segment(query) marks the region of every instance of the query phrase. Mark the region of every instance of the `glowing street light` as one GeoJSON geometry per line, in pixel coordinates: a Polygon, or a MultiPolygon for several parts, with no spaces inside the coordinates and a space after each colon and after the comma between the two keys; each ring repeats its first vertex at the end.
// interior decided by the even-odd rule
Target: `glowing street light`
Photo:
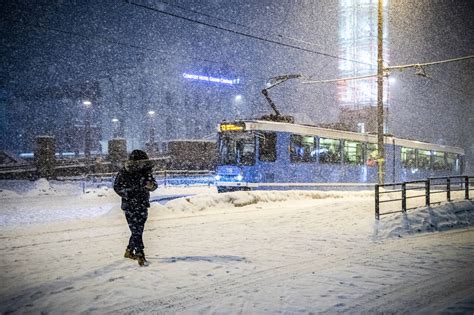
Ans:
{"type": "Polygon", "coordinates": [[[118,131],[119,121],[120,123],[119,119],[118,119],[114,117],[111,121],[112,121],[113,125],[113,138],[118,138],[118,131]]]}
{"type": "Polygon", "coordinates": [[[238,102],[240,102],[242,99],[242,95],[236,95],[235,97],[235,101],[238,102]]]}
{"type": "Polygon", "coordinates": [[[84,154],[86,157],[90,157],[91,145],[91,112],[92,102],[88,100],[85,100],[82,102],[86,109],[85,117],[84,130],[84,154]]]}
{"type": "Polygon", "coordinates": [[[154,154],[155,150],[154,151],[155,146],[154,133],[155,135],[154,121],[155,111],[151,110],[147,112],[150,118],[150,129],[149,144],[151,149],[151,153],[154,154]]]}

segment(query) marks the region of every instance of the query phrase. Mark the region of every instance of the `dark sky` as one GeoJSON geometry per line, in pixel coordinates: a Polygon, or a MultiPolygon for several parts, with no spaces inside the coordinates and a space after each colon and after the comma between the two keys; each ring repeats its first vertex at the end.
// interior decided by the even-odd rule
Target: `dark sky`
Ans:
{"type": "MultiPolygon", "coordinates": [[[[168,1],[150,0],[59,1],[47,0],[2,0],[1,4],[0,89],[4,107],[15,96],[34,93],[50,87],[59,87],[83,83],[110,76],[121,75],[123,85],[131,73],[136,77],[138,71],[145,82],[152,72],[167,68],[190,68],[216,64],[216,69],[227,69],[244,79],[247,87],[252,86],[249,103],[264,103],[258,92],[268,77],[288,73],[300,73],[320,79],[334,78],[338,76],[338,0],[312,1],[285,0],[237,1],[205,0],[168,1]],[[268,40],[303,48],[297,49],[272,43],[268,40]],[[261,40],[237,34],[239,32],[266,39],[261,40]],[[177,15],[200,22],[193,22],[170,15],[177,15]],[[210,27],[203,24],[211,24],[218,27],[210,27]],[[169,12],[164,14],[155,10],[169,12]]],[[[389,125],[395,135],[440,143],[461,145],[474,152],[471,134],[473,124],[474,61],[470,60],[425,68],[428,77],[415,76],[413,69],[391,75],[397,80],[390,88],[390,110],[389,125]]],[[[470,55],[474,54],[474,10],[472,1],[390,0],[388,20],[390,65],[420,63],[470,55]]],[[[337,102],[334,85],[302,85],[295,82],[291,82],[272,92],[284,112],[304,111],[316,121],[333,120],[337,118],[337,102]]]]}

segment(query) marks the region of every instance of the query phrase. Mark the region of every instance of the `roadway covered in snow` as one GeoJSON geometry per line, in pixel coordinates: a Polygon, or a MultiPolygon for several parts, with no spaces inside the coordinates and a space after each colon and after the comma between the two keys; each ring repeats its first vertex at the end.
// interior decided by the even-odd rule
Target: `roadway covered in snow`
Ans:
{"type": "Polygon", "coordinates": [[[119,206],[119,199],[109,188],[97,187],[84,194],[73,185],[55,185],[42,181],[22,191],[14,187],[0,191],[1,206],[0,287],[0,312],[33,313],[43,312],[58,313],[269,313],[401,312],[474,312],[474,231],[472,227],[474,204],[471,200],[415,210],[406,215],[398,214],[384,216],[378,224],[374,219],[373,193],[369,191],[351,192],[242,192],[219,194],[211,187],[191,187],[160,189],[153,197],[176,195],[194,195],[169,201],[165,204],[152,203],[144,236],[145,246],[150,266],[141,268],[133,261],[122,258],[129,232],[119,206]]]}

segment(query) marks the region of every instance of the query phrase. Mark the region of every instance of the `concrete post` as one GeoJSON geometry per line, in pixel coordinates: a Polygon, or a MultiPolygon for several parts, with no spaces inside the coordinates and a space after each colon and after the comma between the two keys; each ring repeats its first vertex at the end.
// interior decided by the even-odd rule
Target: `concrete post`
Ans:
{"type": "Polygon", "coordinates": [[[119,169],[122,165],[125,160],[127,160],[127,152],[126,139],[120,138],[116,138],[108,141],[108,155],[109,159],[111,162],[112,166],[112,170],[115,171],[119,169]]]}
{"type": "Polygon", "coordinates": [[[34,161],[37,171],[39,177],[48,179],[54,177],[54,168],[56,163],[55,158],[55,141],[54,137],[50,136],[37,136],[36,139],[36,143],[34,155],[34,161]]]}

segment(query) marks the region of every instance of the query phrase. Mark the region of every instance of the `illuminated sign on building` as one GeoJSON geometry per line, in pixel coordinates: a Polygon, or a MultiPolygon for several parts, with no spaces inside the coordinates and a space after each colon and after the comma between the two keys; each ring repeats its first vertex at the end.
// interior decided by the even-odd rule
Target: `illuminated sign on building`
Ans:
{"type": "Polygon", "coordinates": [[[238,84],[240,83],[240,79],[232,79],[234,80],[223,78],[215,77],[204,75],[200,75],[185,73],[183,73],[183,77],[187,79],[203,81],[211,82],[216,83],[232,85],[238,84]]]}

